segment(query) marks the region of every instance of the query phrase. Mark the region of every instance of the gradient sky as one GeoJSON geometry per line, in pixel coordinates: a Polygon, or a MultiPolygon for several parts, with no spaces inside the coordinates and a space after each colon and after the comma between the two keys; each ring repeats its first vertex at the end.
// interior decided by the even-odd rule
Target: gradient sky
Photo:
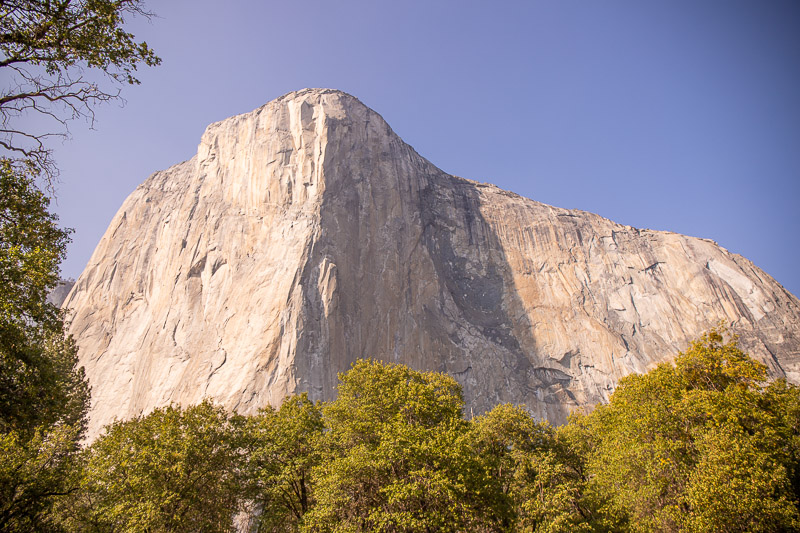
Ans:
{"type": "Polygon", "coordinates": [[[331,87],[349,92],[382,115],[398,134],[424,156],[448,173],[491,183],[548,204],[591,211],[623,224],[708,238],[752,260],[794,294],[800,295],[800,29],[799,0],[642,0],[486,2],[458,1],[295,1],[285,2],[178,0],[156,3],[148,2],[159,18],[133,22],[129,27],[164,59],[161,67],[141,71],[142,86],[123,89],[128,105],[100,107],[94,131],[81,123],[71,125],[73,139],[55,148],[61,175],[56,208],[64,225],[76,228],[63,275],[77,278],[123,199],[152,172],[191,158],[207,124],[253,109],[285,93],[307,87],[331,87]]]}

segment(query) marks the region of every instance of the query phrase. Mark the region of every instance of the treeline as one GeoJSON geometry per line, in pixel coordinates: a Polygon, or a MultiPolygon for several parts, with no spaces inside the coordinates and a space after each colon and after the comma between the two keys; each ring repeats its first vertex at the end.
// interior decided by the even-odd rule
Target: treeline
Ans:
{"type": "MultiPolygon", "coordinates": [[[[61,490],[40,500],[29,517],[17,516],[0,524],[2,530],[127,531],[226,531],[249,524],[251,531],[470,531],[537,531],[788,531],[800,529],[798,498],[800,487],[800,391],[782,380],[765,384],[766,369],[714,330],[695,343],[672,364],[662,364],[648,374],[624,378],[608,403],[585,415],[574,415],[568,424],[559,428],[535,420],[522,408],[504,404],[479,417],[465,419],[460,385],[446,374],[417,372],[404,366],[361,360],[341,376],[337,399],[327,403],[312,403],[305,394],[287,398],[279,409],[267,408],[252,416],[233,415],[209,402],[187,408],[169,407],[107,427],[101,437],[83,450],[60,450],[58,433],[39,437],[37,455],[24,456],[9,439],[3,440],[2,479],[5,484],[16,478],[16,486],[47,484],[48,468],[61,464],[61,490]],[[51,461],[61,452],[71,459],[51,461]]],[[[4,490],[3,513],[14,497],[4,490]]]]}

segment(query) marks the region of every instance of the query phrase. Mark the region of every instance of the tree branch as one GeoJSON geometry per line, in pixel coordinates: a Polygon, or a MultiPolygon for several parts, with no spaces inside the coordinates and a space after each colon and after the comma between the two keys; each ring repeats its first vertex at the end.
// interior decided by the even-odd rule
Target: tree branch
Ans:
{"type": "Polygon", "coordinates": [[[86,119],[91,127],[94,123],[94,105],[120,99],[121,84],[139,84],[133,74],[139,65],[156,66],[161,61],[145,42],[136,41],[135,36],[122,28],[126,14],[148,18],[154,15],[143,8],[143,0],[99,0],[87,1],[55,0],[44,2],[36,0],[0,0],[0,68],[6,74],[0,94],[0,114],[3,128],[0,132],[0,157],[23,158],[38,172],[44,174],[50,187],[56,174],[51,152],[42,142],[53,136],[68,137],[67,122],[81,118],[86,119]],[[51,121],[47,131],[41,134],[14,126],[16,121],[32,114],[42,116],[51,121]],[[84,79],[84,72],[99,71],[108,78],[111,85],[106,89],[84,79]]]}

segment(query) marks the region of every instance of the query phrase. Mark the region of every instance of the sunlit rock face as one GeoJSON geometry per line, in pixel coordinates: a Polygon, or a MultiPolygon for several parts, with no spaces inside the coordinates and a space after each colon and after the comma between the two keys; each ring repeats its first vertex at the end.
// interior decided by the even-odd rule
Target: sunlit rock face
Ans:
{"type": "Polygon", "coordinates": [[[406,145],[378,114],[343,92],[314,89],[291,93],[256,110],[208,126],[194,158],[151,176],[125,200],[64,305],[72,309],[71,329],[92,388],[90,439],[116,417],[126,418],[169,403],[192,404],[208,397],[242,413],[251,413],[292,393],[308,390],[314,399],[333,398],[338,374],[358,358],[369,357],[449,373],[463,385],[469,411],[476,414],[502,402],[524,404],[539,417],[562,423],[569,411],[605,401],[622,375],[645,371],[674,356],[702,332],[721,322],[732,325],[746,350],[768,365],[771,375],[800,379],[800,302],[751,262],[707,240],[619,225],[594,214],[551,207],[489,185],[447,175],[406,145]]]}

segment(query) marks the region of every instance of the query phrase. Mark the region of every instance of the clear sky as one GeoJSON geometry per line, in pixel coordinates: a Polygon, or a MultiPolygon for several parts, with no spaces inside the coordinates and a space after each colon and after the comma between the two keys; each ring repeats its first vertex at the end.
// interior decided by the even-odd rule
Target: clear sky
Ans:
{"type": "Polygon", "coordinates": [[[447,172],[496,185],[547,204],[590,211],[624,224],[709,238],[753,261],[797,296],[800,290],[800,0],[704,0],[396,1],[263,1],[151,0],[148,6],[160,16],[150,22],[136,21],[129,27],[164,59],[161,67],[141,71],[142,86],[124,89],[127,105],[100,108],[95,130],[73,123],[71,140],[55,149],[61,175],[56,208],[63,224],[76,229],[63,274],[77,278],[123,199],[151,173],[192,157],[206,124],[255,108],[285,93],[307,87],[331,87],[349,92],[382,115],[398,134],[424,156],[447,172]]]}

